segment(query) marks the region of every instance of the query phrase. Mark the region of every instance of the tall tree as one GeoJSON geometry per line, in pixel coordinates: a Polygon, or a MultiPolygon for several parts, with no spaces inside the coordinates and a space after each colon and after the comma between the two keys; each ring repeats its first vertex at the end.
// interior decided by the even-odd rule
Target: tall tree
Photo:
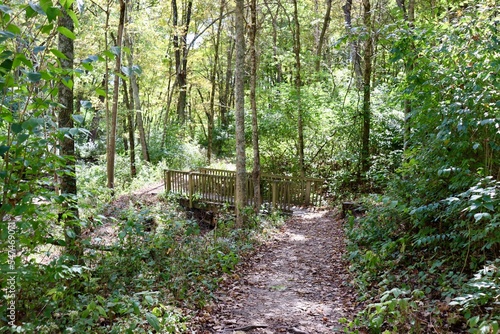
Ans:
{"type": "Polygon", "coordinates": [[[117,119],[120,78],[119,75],[121,72],[121,61],[123,37],[124,26],[126,9],[128,0],[120,0],[120,12],[116,46],[114,49],[115,57],[115,65],[113,98],[113,102],[111,114],[111,123],[109,129],[109,141],[107,149],[107,187],[113,189],[114,187],[114,174],[115,166],[116,144],[117,119]]]}
{"type": "Polygon", "coordinates": [[[176,76],[177,86],[178,84],[179,94],[177,104],[177,115],[180,122],[184,123],[186,119],[187,91],[187,71],[188,55],[187,36],[191,19],[192,7],[192,0],[187,1],[186,10],[183,16],[183,21],[179,27],[179,15],[177,3],[177,0],[172,0],[172,17],[174,30],[173,43],[175,56],[176,76]]]}
{"type": "Polygon", "coordinates": [[[226,0],[221,0],[219,7],[219,13],[218,22],[216,28],[216,34],[214,44],[214,59],[213,64],[210,75],[211,86],[209,110],[207,116],[207,139],[208,143],[207,150],[207,159],[209,165],[211,162],[211,158],[213,151],[213,134],[214,128],[215,106],[215,101],[216,89],[218,84],[216,79],[218,71],[219,63],[219,51],[221,36],[221,30],[222,22],[226,0]]]}
{"type": "Polygon", "coordinates": [[[235,193],[236,219],[236,225],[241,228],[244,223],[244,216],[243,209],[246,204],[246,186],[247,180],[246,167],[245,144],[244,113],[244,84],[245,62],[245,43],[244,28],[245,30],[244,0],[236,0],[235,18],[236,44],[235,75],[235,112],[236,134],[236,189],[235,193]]]}
{"type": "Polygon", "coordinates": [[[326,36],[326,32],[328,28],[329,24],[331,20],[331,16],[332,0],[326,0],[326,6],[327,6],[325,14],[321,31],[318,42],[316,53],[315,68],[316,72],[319,72],[322,58],[323,47],[326,36]]]}
{"type": "Polygon", "coordinates": [[[250,101],[252,113],[252,135],[253,157],[253,168],[252,172],[254,199],[254,208],[257,213],[260,209],[261,201],[260,183],[261,177],[259,139],[257,109],[256,93],[257,79],[257,68],[258,64],[257,59],[256,38],[257,34],[257,0],[250,0],[250,7],[251,23],[249,29],[249,33],[250,67],[250,101]]]}
{"type": "Polygon", "coordinates": [[[294,11],[293,15],[294,27],[294,42],[295,64],[295,75],[294,82],[297,105],[296,104],[297,112],[298,143],[297,151],[298,149],[299,164],[299,168],[300,174],[303,178],[305,175],[304,146],[304,141],[303,120],[301,100],[301,88],[302,84],[301,75],[301,65],[300,54],[301,50],[300,35],[300,26],[299,21],[297,0],[293,0],[294,11]]]}
{"type": "MultiPolygon", "coordinates": [[[[409,38],[408,39],[410,42],[409,46],[411,50],[416,49],[412,41],[413,40],[412,35],[414,26],[415,16],[415,0],[409,0],[407,7],[405,1],[406,0],[396,0],[398,6],[401,10],[403,14],[404,19],[408,27],[409,38]]],[[[412,109],[411,100],[408,98],[404,98],[404,116],[405,114],[404,123],[404,149],[407,150],[411,129],[411,125],[410,120],[412,109]]],[[[413,55],[413,52],[408,52],[405,61],[405,70],[408,82],[408,77],[413,70],[414,65],[413,64],[414,58],[409,55],[413,55]]]]}
{"type": "Polygon", "coordinates": [[[371,8],[370,0],[362,0],[363,8],[363,22],[366,34],[365,38],[363,59],[364,63],[363,80],[363,106],[362,115],[363,121],[362,134],[361,161],[361,172],[366,173],[370,167],[370,136],[371,114],[371,84],[372,62],[372,55],[373,49],[372,41],[371,8]]]}
{"type": "MultiPolygon", "coordinates": [[[[73,75],[74,55],[74,44],[73,39],[74,23],[68,12],[72,10],[72,4],[67,2],[63,7],[58,22],[59,29],[58,40],[58,49],[65,57],[60,58],[61,66],[65,72],[64,77],[58,84],[58,101],[60,105],[58,116],[58,124],[60,128],[70,129],[74,127],[73,117],[74,109],[73,75]]],[[[65,135],[61,140],[60,145],[60,153],[65,159],[65,167],[66,171],[61,178],[60,188],[61,194],[68,200],[63,206],[65,210],[62,215],[65,225],[65,235],[68,252],[78,257],[82,254],[82,250],[78,245],[77,240],[81,233],[81,227],[78,220],[78,209],[76,201],[77,190],[75,168],[75,146],[73,137],[69,135],[65,135]]]]}
{"type": "Polygon", "coordinates": [[[349,39],[350,59],[354,72],[356,85],[358,89],[362,89],[362,79],[361,60],[359,52],[359,44],[355,37],[353,33],[352,24],[352,10],[353,0],[346,0],[346,2],[342,8],[344,12],[345,25],[349,39]]]}

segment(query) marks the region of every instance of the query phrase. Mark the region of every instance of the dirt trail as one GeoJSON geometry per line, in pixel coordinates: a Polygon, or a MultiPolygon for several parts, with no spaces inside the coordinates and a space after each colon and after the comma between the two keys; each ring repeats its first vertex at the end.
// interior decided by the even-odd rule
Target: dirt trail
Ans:
{"type": "Polygon", "coordinates": [[[341,226],[341,220],[333,211],[320,211],[314,212],[302,210],[296,212],[272,241],[265,245],[246,261],[237,273],[221,284],[221,289],[217,292],[213,308],[199,317],[205,322],[198,333],[337,333],[342,331],[338,320],[352,313],[353,292],[345,283],[350,279],[342,257],[344,250],[344,238],[341,226]]]}

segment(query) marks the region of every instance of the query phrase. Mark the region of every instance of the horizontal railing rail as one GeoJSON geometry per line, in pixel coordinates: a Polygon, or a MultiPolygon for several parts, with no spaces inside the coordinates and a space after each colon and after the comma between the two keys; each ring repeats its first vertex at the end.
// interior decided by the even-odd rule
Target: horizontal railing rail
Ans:
{"type": "MultiPolygon", "coordinates": [[[[164,179],[166,192],[178,194],[186,196],[189,201],[189,207],[193,207],[193,201],[203,202],[213,204],[225,204],[234,205],[235,201],[236,172],[227,170],[206,168],[201,168],[197,171],[189,171],[165,170],[165,174],[164,179]]],[[[315,178],[283,176],[270,174],[261,174],[261,197],[262,203],[267,203],[274,209],[278,209],[284,211],[290,211],[293,206],[320,206],[323,199],[324,183],[323,179],[315,178]]],[[[247,190],[247,205],[254,205],[254,195],[253,180],[251,174],[247,172],[247,182],[246,186],[247,190]]]]}

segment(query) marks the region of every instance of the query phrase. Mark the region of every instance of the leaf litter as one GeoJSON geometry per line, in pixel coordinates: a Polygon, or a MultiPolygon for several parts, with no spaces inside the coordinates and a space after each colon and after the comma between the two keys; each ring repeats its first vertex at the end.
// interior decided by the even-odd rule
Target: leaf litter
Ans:
{"type": "Polygon", "coordinates": [[[344,235],[342,225],[343,221],[337,211],[315,211],[302,209],[296,211],[279,232],[273,238],[244,260],[234,273],[223,277],[213,302],[200,311],[193,319],[192,328],[197,333],[329,333],[342,332],[342,326],[339,320],[343,318],[350,318],[355,309],[355,291],[349,284],[350,278],[346,261],[342,259],[345,252],[344,235]]]}

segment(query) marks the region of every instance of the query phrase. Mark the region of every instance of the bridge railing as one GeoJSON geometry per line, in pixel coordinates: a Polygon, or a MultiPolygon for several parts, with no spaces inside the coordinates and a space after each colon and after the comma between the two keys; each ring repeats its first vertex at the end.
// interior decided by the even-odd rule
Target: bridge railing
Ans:
{"type": "MultiPolygon", "coordinates": [[[[193,201],[196,200],[202,202],[234,205],[236,172],[219,169],[202,168],[197,171],[190,172],[173,170],[165,170],[165,188],[167,193],[175,193],[184,195],[188,198],[190,207],[193,207],[193,201]]],[[[320,205],[322,200],[324,180],[316,178],[305,178],[266,174],[262,174],[261,179],[261,192],[262,202],[271,205],[273,209],[278,209],[284,211],[289,211],[293,205],[299,206],[320,205]]],[[[253,182],[251,174],[247,172],[247,205],[254,205],[254,196],[253,182]]]]}

